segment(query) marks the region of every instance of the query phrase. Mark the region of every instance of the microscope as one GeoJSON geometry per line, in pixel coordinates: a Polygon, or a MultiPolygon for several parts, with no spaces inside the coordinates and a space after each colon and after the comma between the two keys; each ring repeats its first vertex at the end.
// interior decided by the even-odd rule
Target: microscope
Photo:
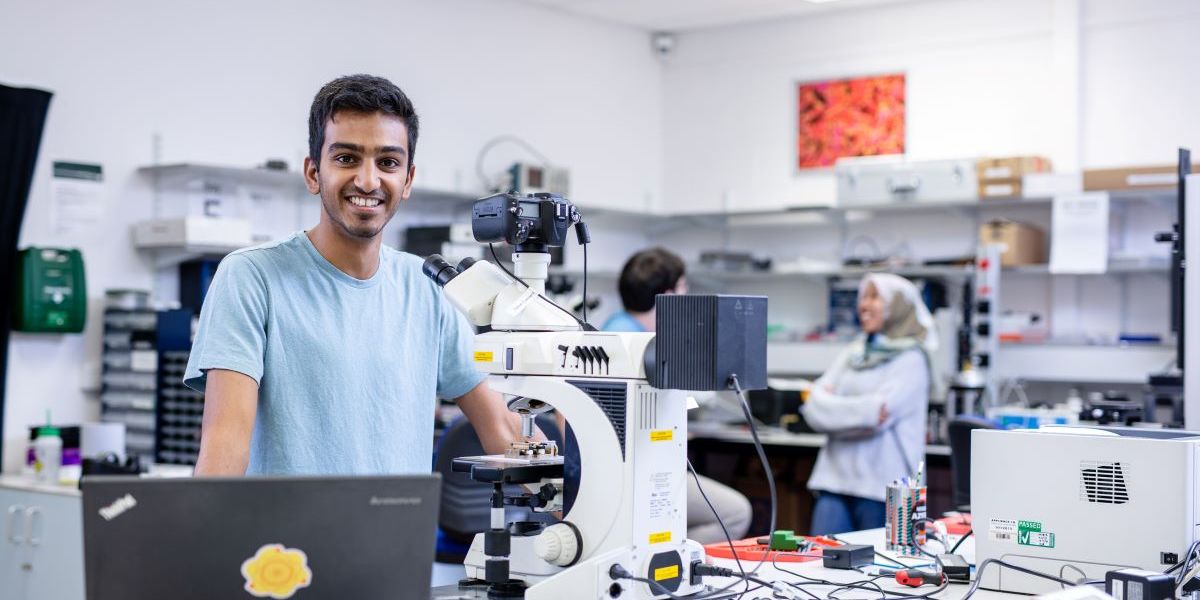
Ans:
{"type": "Polygon", "coordinates": [[[473,355],[476,367],[489,374],[488,382],[521,417],[524,437],[501,455],[456,458],[452,468],[492,487],[490,529],[476,536],[465,561],[468,578],[460,586],[483,585],[492,598],[523,597],[530,600],[591,599],[641,599],[701,595],[709,589],[693,569],[706,558],[701,544],[686,538],[686,437],[688,392],[762,389],[766,388],[766,298],[761,296],[661,295],[656,299],[656,333],[602,333],[544,297],[550,247],[563,245],[573,227],[581,245],[591,240],[578,209],[562,196],[499,194],[477,201],[472,208],[472,228],[476,241],[513,246],[513,274],[492,263],[466,258],[455,267],[436,254],[425,260],[424,271],[477,329],[473,355]],[[554,442],[534,441],[533,419],[552,409],[559,411],[575,432],[582,471],[573,504],[557,523],[505,522],[505,505],[528,506],[538,513],[563,511],[563,459],[554,442]],[[506,497],[505,487],[520,486],[521,494],[506,497]]]}

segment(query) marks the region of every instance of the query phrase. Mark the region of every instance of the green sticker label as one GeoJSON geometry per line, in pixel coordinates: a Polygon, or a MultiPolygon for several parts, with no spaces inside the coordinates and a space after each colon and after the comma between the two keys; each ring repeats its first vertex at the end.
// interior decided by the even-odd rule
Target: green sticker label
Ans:
{"type": "Polygon", "coordinates": [[[1020,520],[1018,522],[1017,541],[1019,545],[1050,548],[1055,548],[1055,534],[1042,531],[1042,525],[1040,522],[1020,520]]]}

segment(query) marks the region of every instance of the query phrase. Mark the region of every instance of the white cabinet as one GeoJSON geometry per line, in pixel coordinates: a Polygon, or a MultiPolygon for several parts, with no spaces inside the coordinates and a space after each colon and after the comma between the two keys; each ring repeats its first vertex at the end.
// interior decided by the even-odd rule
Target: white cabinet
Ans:
{"type": "Polygon", "coordinates": [[[11,487],[0,482],[0,509],[3,515],[3,539],[0,543],[0,588],[4,589],[4,600],[84,600],[84,584],[81,499],[77,494],[11,487]]]}

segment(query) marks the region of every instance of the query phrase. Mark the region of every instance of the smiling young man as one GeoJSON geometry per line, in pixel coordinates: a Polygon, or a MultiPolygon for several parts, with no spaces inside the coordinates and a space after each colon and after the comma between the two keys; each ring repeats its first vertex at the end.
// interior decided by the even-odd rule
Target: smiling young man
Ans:
{"type": "Polygon", "coordinates": [[[207,293],[184,383],[206,395],[197,475],[384,474],[429,472],[431,460],[435,398],[455,398],[490,453],[500,452],[521,433],[519,420],[488,387],[471,362],[472,329],[421,271],[422,259],[382,246],[381,232],[411,192],[419,120],[410,101],[399,88],[379,76],[355,75],[336,79],[320,89],[312,104],[309,123],[309,152],[303,172],[309,192],[320,196],[322,209],[318,225],[284,240],[231,253],[222,262],[207,293]]]}

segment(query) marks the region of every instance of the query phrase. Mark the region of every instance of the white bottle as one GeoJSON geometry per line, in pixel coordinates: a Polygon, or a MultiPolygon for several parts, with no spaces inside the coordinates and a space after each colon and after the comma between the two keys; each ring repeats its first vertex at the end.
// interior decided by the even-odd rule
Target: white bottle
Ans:
{"type": "Polygon", "coordinates": [[[35,455],[35,477],[39,482],[54,485],[58,485],[62,456],[62,441],[58,427],[47,426],[39,428],[37,437],[34,443],[35,455]]]}

